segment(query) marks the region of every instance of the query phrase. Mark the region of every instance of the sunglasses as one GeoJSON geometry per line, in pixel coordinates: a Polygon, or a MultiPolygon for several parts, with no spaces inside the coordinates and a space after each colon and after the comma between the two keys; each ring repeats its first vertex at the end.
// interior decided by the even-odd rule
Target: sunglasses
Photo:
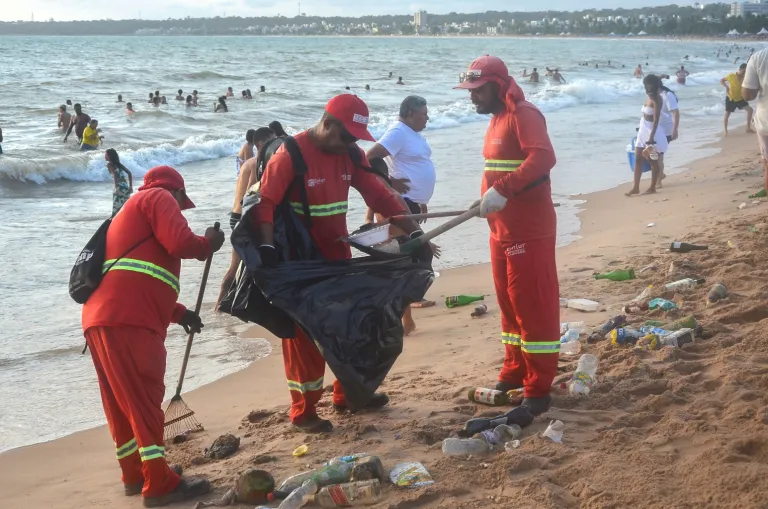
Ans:
{"type": "Polygon", "coordinates": [[[482,75],[482,70],[471,70],[469,71],[460,73],[459,78],[459,83],[472,82],[481,79],[482,75]]]}

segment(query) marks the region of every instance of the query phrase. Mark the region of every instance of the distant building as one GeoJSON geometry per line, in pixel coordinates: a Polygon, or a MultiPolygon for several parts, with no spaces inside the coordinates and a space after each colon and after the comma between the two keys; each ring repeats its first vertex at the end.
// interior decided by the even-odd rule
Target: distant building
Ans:
{"type": "Polygon", "coordinates": [[[768,0],[754,0],[750,2],[735,2],[731,4],[730,17],[745,17],[751,15],[759,16],[764,15],[768,15],[768,0]]]}
{"type": "Polygon", "coordinates": [[[422,10],[414,14],[414,25],[417,31],[426,30],[427,24],[427,11],[422,10]]]}
{"type": "Polygon", "coordinates": [[[497,35],[498,31],[497,27],[495,26],[490,26],[486,28],[487,35],[497,35]]]}

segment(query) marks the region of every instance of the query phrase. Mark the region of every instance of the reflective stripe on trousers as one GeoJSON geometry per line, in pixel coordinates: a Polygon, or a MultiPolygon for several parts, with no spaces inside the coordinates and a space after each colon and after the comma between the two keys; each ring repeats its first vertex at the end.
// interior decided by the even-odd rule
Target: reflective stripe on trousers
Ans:
{"type": "Polygon", "coordinates": [[[509,172],[514,171],[521,166],[524,160],[486,160],[485,165],[485,171],[505,172],[509,172]]]}
{"type": "Polygon", "coordinates": [[[560,341],[538,342],[522,340],[521,349],[524,353],[533,354],[548,354],[559,353],[561,344],[560,341]]]}
{"type": "Polygon", "coordinates": [[[116,459],[120,460],[129,456],[137,451],[138,447],[135,437],[129,441],[121,446],[116,446],[116,459]]]}
{"type": "Polygon", "coordinates": [[[141,457],[142,462],[164,457],[164,447],[155,445],[138,449],[141,457]]]}
{"type": "Polygon", "coordinates": [[[502,332],[502,344],[507,344],[519,346],[521,345],[521,335],[512,333],[502,332]]]}
{"type": "Polygon", "coordinates": [[[179,280],[176,276],[166,269],[152,263],[140,260],[128,258],[124,258],[117,260],[108,260],[104,262],[102,271],[104,275],[107,271],[120,270],[125,270],[145,274],[160,280],[172,287],[177,294],[180,292],[180,285],[179,280]]]}
{"type": "MultiPolygon", "coordinates": [[[[340,214],[346,214],[348,209],[348,202],[346,201],[320,205],[309,205],[310,215],[317,217],[330,216],[340,214]]],[[[303,204],[298,202],[290,202],[292,209],[298,214],[303,215],[304,211],[303,204]]]]}
{"type": "Polygon", "coordinates": [[[289,390],[301,392],[303,394],[310,391],[317,391],[323,389],[324,377],[322,377],[317,380],[310,382],[302,383],[297,381],[291,380],[287,380],[289,390]]]}

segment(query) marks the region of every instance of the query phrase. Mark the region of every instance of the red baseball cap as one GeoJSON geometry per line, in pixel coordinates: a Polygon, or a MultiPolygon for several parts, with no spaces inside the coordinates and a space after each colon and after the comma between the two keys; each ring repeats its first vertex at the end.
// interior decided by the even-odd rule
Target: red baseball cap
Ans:
{"type": "Polygon", "coordinates": [[[365,102],[355,95],[351,94],[342,94],[331,99],[326,105],[325,112],[329,114],[342,123],[347,131],[355,138],[372,142],[376,141],[367,129],[369,118],[369,110],[365,102]]]}
{"type": "MultiPolygon", "coordinates": [[[[139,191],[156,188],[160,188],[174,192],[180,190],[185,190],[185,186],[184,179],[178,171],[169,166],[159,166],[151,169],[145,174],[143,184],[139,189],[139,191]]],[[[195,204],[191,200],[185,193],[182,202],[181,209],[184,210],[195,208],[195,204]]]]}
{"type": "Polygon", "coordinates": [[[482,86],[489,82],[496,82],[500,84],[509,80],[509,73],[507,67],[501,59],[493,56],[485,55],[473,61],[470,66],[467,72],[460,74],[460,84],[453,89],[474,89],[482,86]]]}

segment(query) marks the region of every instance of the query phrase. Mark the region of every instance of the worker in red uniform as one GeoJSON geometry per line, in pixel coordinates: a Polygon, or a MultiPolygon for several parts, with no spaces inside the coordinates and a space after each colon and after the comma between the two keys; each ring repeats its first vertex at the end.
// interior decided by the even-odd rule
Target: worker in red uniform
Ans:
{"type": "Polygon", "coordinates": [[[178,472],[171,470],[165,459],[163,446],[164,416],[161,406],[165,392],[166,350],[164,344],[169,323],[178,323],[188,330],[200,331],[202,323],[198,316],[177,302],[182,258],[204,260],[223,245],[224,233],[209,227],[204,236],[197,236],[190,229],[181,211],[195,207],[187,196],[183,178],[174,168],[160,165],[146,173],[143,185],[115,217],[107,232],[106,271],[100,284],[83,307],[82,324],[86,341],[91,353],[98,378],[107,424],[114,440],[126,496],[142,494],[145,507],[158,507],[204,494],[211,490],[207,479],[182,479],[178,472]]]}
{"type": "MultiPolygon", "coordinates": [[[[308,168],[304,181],[310,215],[309,233],[323,258],[327,260],[340,260],[352,258],[349,245],[340,239],[348,236],[346,217],[350,186],[358,190],[370,208],[388,217],[408,213],[391,189],[380,181],[376,175],[355,165],[350,155],[350,148],[359,151],[361,164],[369,166],[364,154],[355,144],[359,140],[375,141],[367,129],[369,111],[367,105],[355,95],[345,94],[333,98],[327,104],[324,115],[317,125],[294,137],[308,168]]],[[[282,345],[285,370],[292,401],[290,417],[293,424],[304,431],[316,433],[329,431],[334,427],[329,420],[321,419],[316,412],[316,405],[322,395],[325,367],[325,361],[312,340],[297,325],[295,338],[283,339],[282,345]]],[[[300,191],[295,186],[289,191],[295,176],[291,158],[284,144],[269,161],[261,181],[261,202],[252,209],[252,220],[260,240],[259,253],[264,267],[274,266],[278,261],[273,239],[275,207],[281,203],[286,195],[294,210],[306,225],[300,191]]],[[[391,221],[414,238],[422,233],[414,220],[391,221]]],[[[344,409],[347,405],[341,384],[337,380],[334,385],[333,403],[337,410],[344,409]]],[[[382,407],[388,403],[388,395],[377,392],[368,404],[368,408],[382,407]]]]}
{"type": "Polygon", "coordinates": [[[487,218],[490,229],[490,245],[492,268],[497,296],[502,316],[502,342],[505,346],[505,359],[496,388],[504,391],[524,386],[524,404],[535,416],[546,411],[551,404],[550,387],[557,370],[559,353],[559,288],[555,258],[556,236],[556,216],[552,200],[549,174],[557,161],[548,134],[545,118],[534,105],[525,100],[524,93],[509,73],[503,61],[496,57],[484,56],[475,60],[461,77],[458,88],[467,89],[478,113],[493,115],[485,139],[483,153],[485,164],[481,190],[480,215],[487,218]]]}

